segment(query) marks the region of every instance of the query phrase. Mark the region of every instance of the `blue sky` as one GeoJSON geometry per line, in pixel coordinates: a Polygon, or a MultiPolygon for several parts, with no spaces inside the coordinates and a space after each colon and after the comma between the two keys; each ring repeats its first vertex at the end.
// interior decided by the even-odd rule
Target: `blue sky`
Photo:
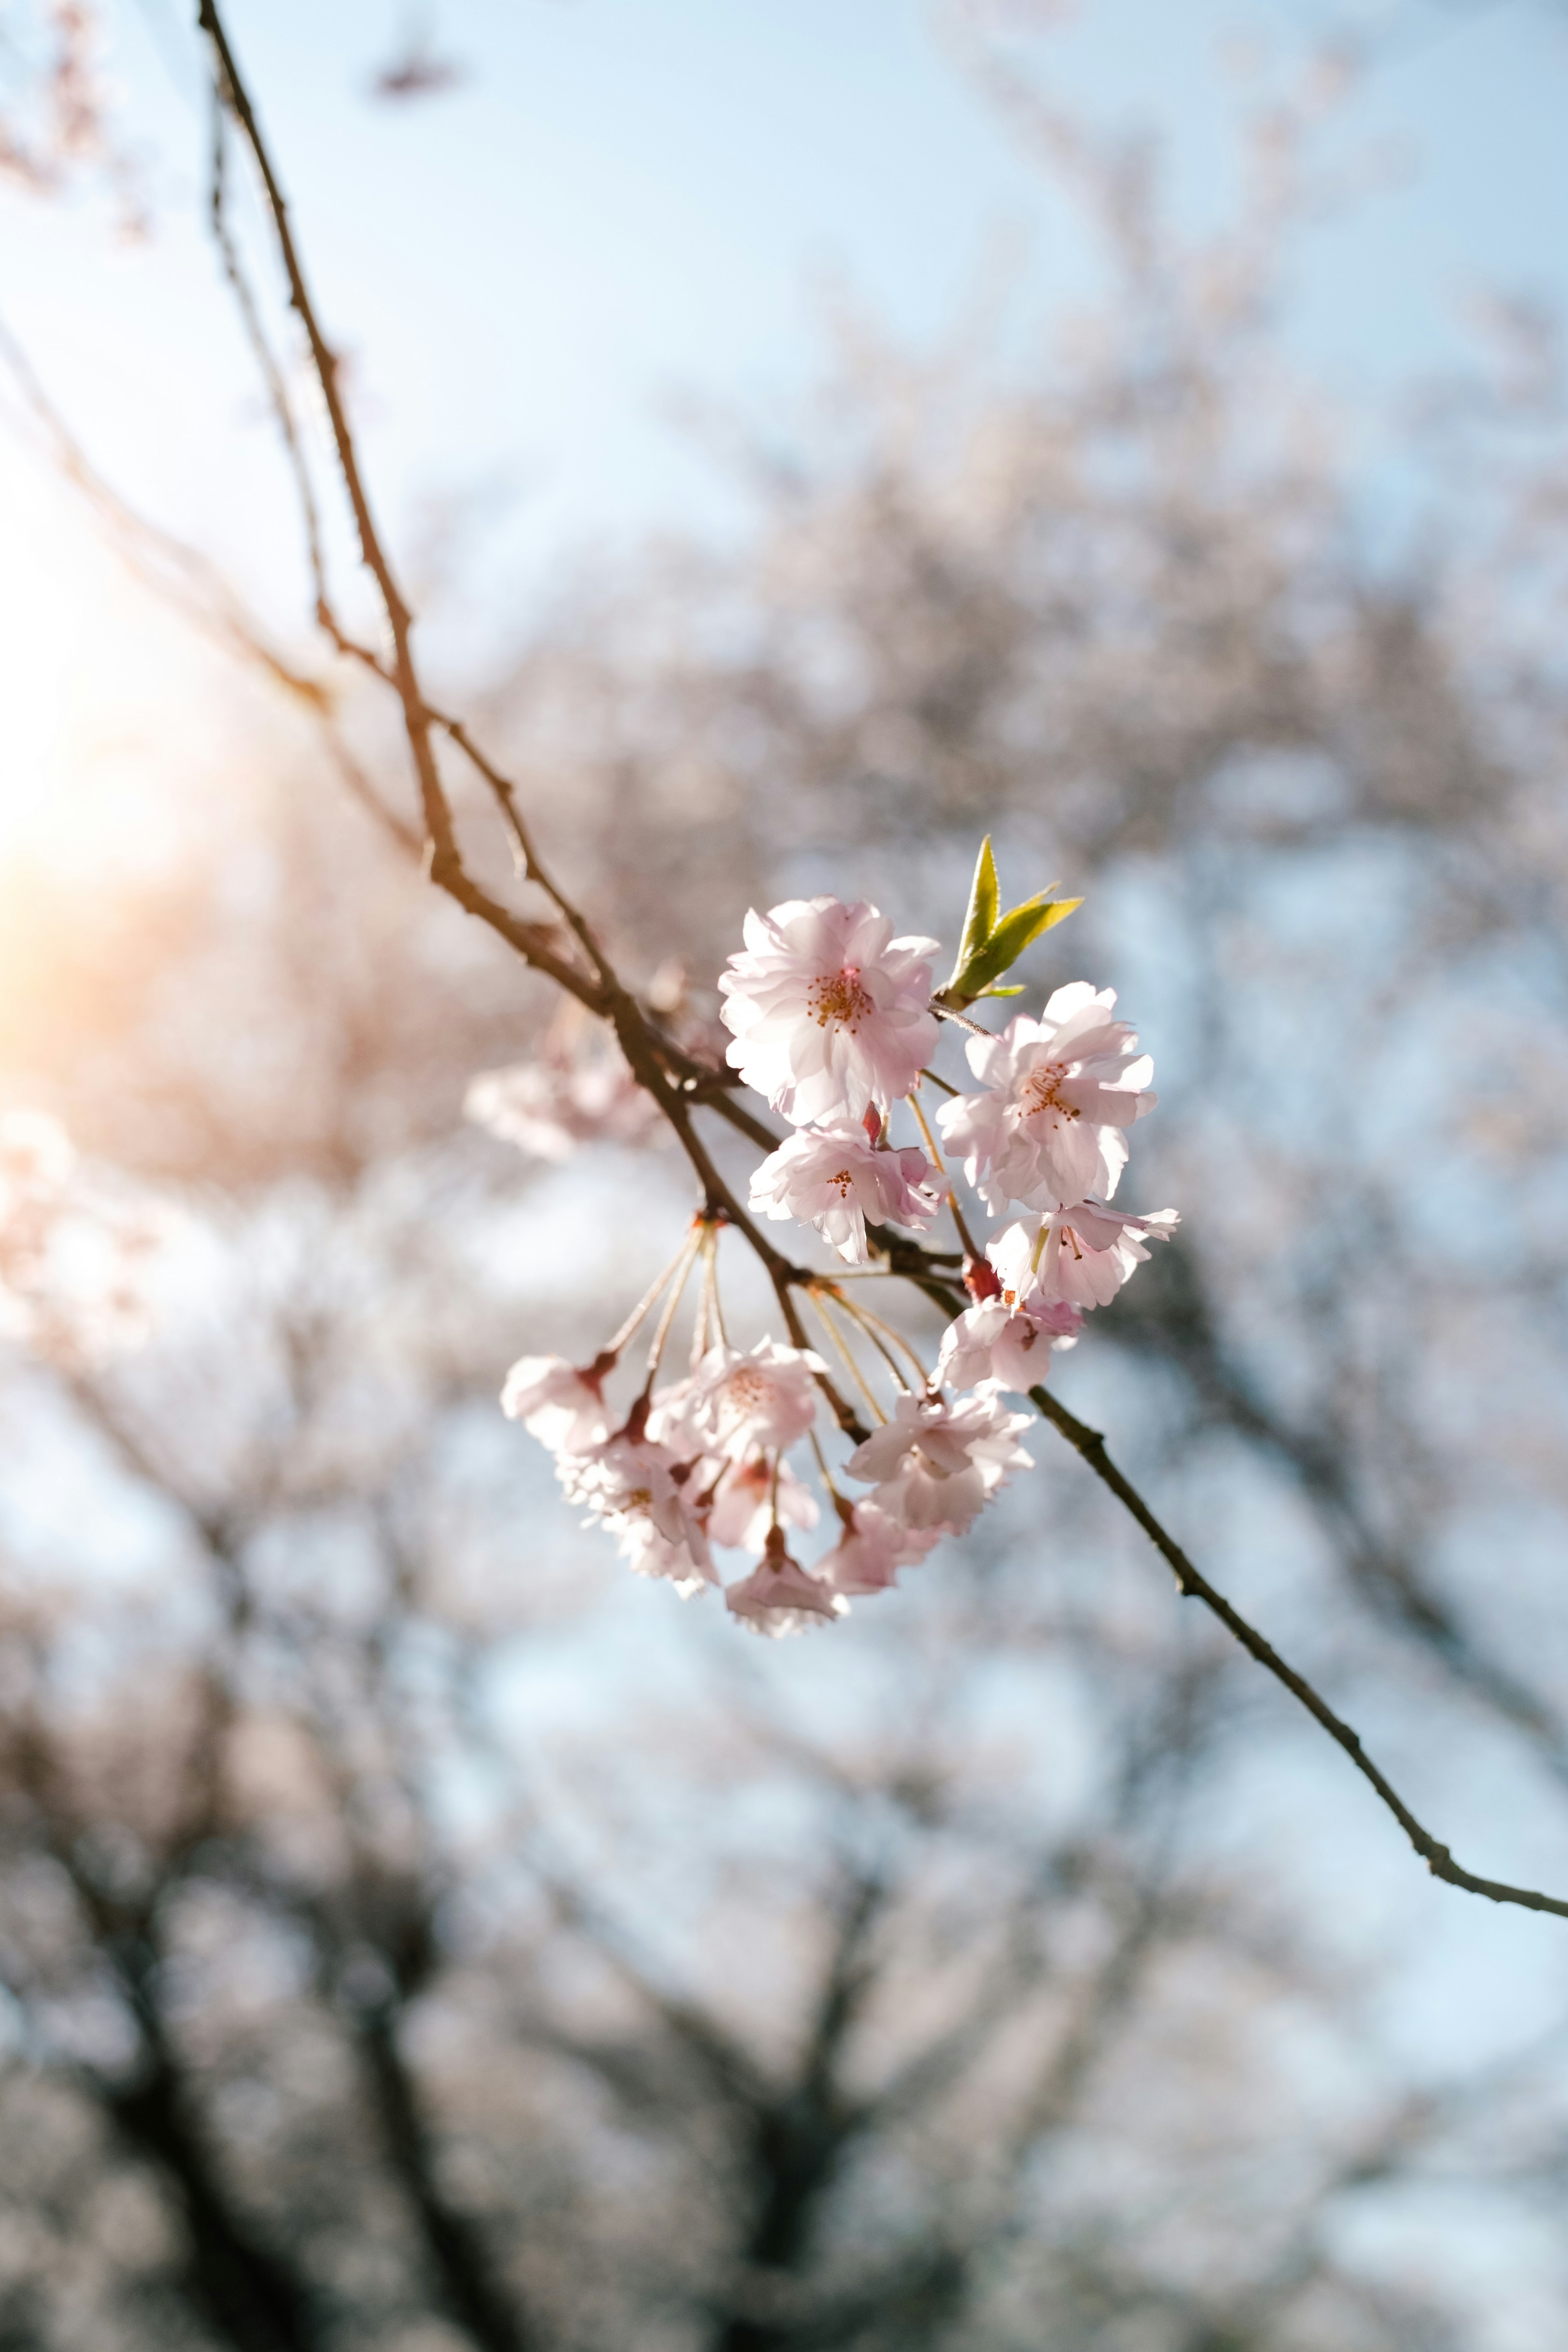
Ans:
{"type": "MultiPolygon", "coordinates": [[[[820,356],[820,289],[834,276],[903,335],[927,339],[951,324],[983,256],[1003,240],[1017,258],[1020,332],[1045,326],[1094,287],[1093,246],[963,71],[941,20],[920,0],[454,0],[426,10],[436,45],[468,69],[450,93],[394,107],[366,95],[409,20],[399,0],[229,0],[228,23],[293,196],[325,319],[352,358],[354,397],[382,505],[407,550],[426,510],[470,494],[489,530],[495,630],[512,634],[571,556],[670,524],[724,529],[733,510],[721,476],[672,415],[688,394],[753,415],[786,413],[820,356]]],[[[144,159],[156,226],[147,244],[125,249],[100,194],[53,204],[0,192],[0,307],[89,446],[130,498],[215,552],[286,626],[307,610],[286,484],[201,225],[205,128],[199,58],[178,0],[108,0],[109,69],[124,132],[144,159]]],[[[1302,249],[1292,289],[1289,348],[1365,429],[1394,388],[1458,353],[1466,294],[1481,285],[1568,298],[1567,16],[1543,0],[1457,8],[1439,0],[1343,0],[1352,21],[1401,34],[1331,135],[1329,151],[1350,170],[1375,162],[1385,184],[1302,249]]],[[[1331,19],[1317,0],[1081,0],[1034,49],[1054,93],[1103,125],[1152,128],[1163,141],[1178,216],[1194,229],[1234,205],[1240,56],[1267,86],[1331,19]]],[[[47,471],[0,430],[0,496],[10,519],[0,603],[27,679],[16,740],[38,799],[46,746],[117,691],[105,637],[130,632],[136,693],[175,656],[170,637],[126,599],[47,471]]],[[[64,768],[82,765],[79,726],[64,768]]]]}

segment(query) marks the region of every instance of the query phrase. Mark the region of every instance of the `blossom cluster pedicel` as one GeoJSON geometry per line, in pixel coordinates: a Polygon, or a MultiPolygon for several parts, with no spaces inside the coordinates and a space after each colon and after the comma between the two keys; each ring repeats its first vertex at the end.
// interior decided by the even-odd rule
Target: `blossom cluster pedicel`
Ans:
{"type": "MultiPolygon", "coordinates": [[[[589,1367],[530,1357],[512,1367],[502,1403],[552,1454],[565,1494],[610,1535],[636,1573],[667,1579],[688,1598],[714,1586],[737,1621],[774,1637],[829,1622],[889,1586],[945,1537],[964,1533],[1013,1475],[1034,1466],[1019,1438],[1032,1417],[1005,1402],[1045,1381],[1053,1349],[1068,1348],[1177,1222],[1173,1210],[1138,1214],[1110,1206],[1128,1159],[1128,1131],[1154,1107],[1151,1065],[1109,991],[1075,982],[992,1034],[967,1009],[988,996],[1017,993],[1001,979],[1022,947],[1078,904],[1041,895],[1003,914],[988,842],[981,855],[952,979],[933,992],[934,940],[900,935],[875,906],[823,896],[747,914],[743,944],[719,981],[729,1065],[792,1129],[751,1177],[750,1213],[813,1229],[854,1275],[792,1267],[784,1302],[791,1335],[737,1349],[726,1334],[719,1287],[720,1232],[738,1208],[708,1205],[647,1295],[589,1367]],[[954,1223],[972,1304],[947,1325],[934,1366],[867,1300],[899,1234],[927,1234],[946,1208],[954,1223]],[[931,1070],[944,1021],[961,1024],[973,1088],[962,1091],[931,1070]],[[686,1370],[668,1378],[663,1366],[684,1293],[698,1281],[686,1370]],[[929,1082],[946,1093],[933,1122],[956,1166],[946,1169],[921,1097],[929,1082]],[[808,1562],[789,1549],[825,1521],[833,1538],[808,1562]],[[639,1386],[627,1381],[628,1351],[651,1323],[639,1386]],[[807,1345],[791,1297],[810,1307],[823,1349],[807,1345]],[[742,1554],[745,1572],[724,1580],[714,1554],[742,1554]],[[979,1244],[983,1212],[997,1223],[979,1244]]],[[[472,1106],[485,1122],[540,1148],[530,1125],[560,1072],[492,1082],[472,1106]]],[[[606,1087],[600,1135],[626,1139],[624,1096],[606,1087]]],[[[582,1135],[595,1131],[588,1089],[576,1090],[570,1124],[582,1135]]],[[[552,1151],[569,1121],[557,1114],[548,1139],[552,1151]]]]}

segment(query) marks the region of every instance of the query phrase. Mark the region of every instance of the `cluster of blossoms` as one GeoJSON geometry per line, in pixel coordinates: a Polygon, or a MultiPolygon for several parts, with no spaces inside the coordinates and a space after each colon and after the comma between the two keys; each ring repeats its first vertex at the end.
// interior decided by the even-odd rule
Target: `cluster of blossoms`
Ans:
{"type": "Polygon", "coordinates": [[[502,1402],[552,1453],[565,1494],[610,1533],[637,1573],[668,1578],[684,1596],[716,1586],[732,1614],[760,1632],[784,1634],[847,1614],[851,1600],[883,1591],[945,1536],[963,1533],[1014,1471],[1033,1467],[1018,1439],[1032,1417],[1005,1401],[1044,1381],[1052,1350],[1074,1345],[1087,1312],[1108,1302],[1177,1221],[1173,1210],[1136,1216],[1110,1206],[1128,1157],[1127,1130],[1154,1105],[1151,1065],[1108,992],[1074,982],[994,1035],[959,1012],[952,988],[932,994],[933,940],[901,937],[874,907],[825,897],[747,915],[744,945],[720,980],[730,1065],[794,1130],[753,1172],[750,1213],[812,1225],[854,1274],[796,1274],[782,1291],[791,1343],[765,1338],[743,1353],[729,1344],[718,1300],[718,1238],[727,1212],[710,1206],[627,1323],[587,1368],[531,1357],[512,1368],[502,1402]],[[895,1272],[871,1264],[904,1234],[928,1233],[946,1207],[955,1223],[970,1305],[949,1324],[932,1372],[905,1336],[866,1306],[858,1283],[895,1272]],[[701,1269],[688,1371],[660,1384],[658,1371],[685,1285],[701,1269]],[[605,1394],[634,1334],[659,1308],[642,1386],[628,1405],[612,1407],[605,1394]],[[959,1091],[930,1070],[943,1017],[963,1026],[974,1091],[959,1091]],[[787,1457],[804,1446],[812,1453],[836,1539],[806,1566],[789,1547],[820,1522],[825,1506],[787,1457]],[[981,1247],[954,1187],[957,1167],[974,1200],[998,1223],[981,1247]],[[811,1349],[796,1300],[814,1311],[838,1365],[811,1349]],[[926,1082],[942,1089],[939,1146],[920,1103],[926,1082]],[[907,1103],[922,1141],[893,1142],[889,1124],[907,1103]],[[723,1583],[714,1551],[749,1554],[747,1573],[723,1583]],[[874,1417],[869,1429],[836,1384],[841,1370],[874,1417]],[[824,1447],[822,1423],[842,1454],[836,1468],[824,1447]]]}
{"type": "Polygon", "coordinates": [[[464,1106],[466,1117],[532,1156],[557,1162],[567,1160],[582,1143],[602,1140],[643,1147],[661,1140],[668,1133],[656,1102],[637,1083],[614,1041],[604,1041],[583,1052],[553,1039],[537,1057],[477,1075],[468,1087],[464,1106]]]}

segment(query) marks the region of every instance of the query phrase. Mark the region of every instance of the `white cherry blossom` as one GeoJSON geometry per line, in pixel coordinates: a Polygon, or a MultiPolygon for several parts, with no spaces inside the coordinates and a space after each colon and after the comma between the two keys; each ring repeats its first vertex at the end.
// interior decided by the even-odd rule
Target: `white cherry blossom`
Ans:
{"type": "Polygon", "coordinates": [[[721,976],[721,1018],[734,1034],[726,1058],[793,1125],[859,1118],[873,1104],[884,1109],[911,1090],[933,1047],[938,1026],[928,1007],[932,986],[929,959],[939,944],[923,937],[891,938],[892,922],[866,902],[827,897],[784,902],[763,916],[749,910],[744,924],[745,948],[721,976]]]}
{"type": "Polygon", "coordinates": [[[1128,1024],[1111,1019],[1115,991],[1094,992],[1088,982],[1075,982],[1054,992],[1040,1019],[1018,1015],[995,1037],[971,1036],[966,1050],[972,1068],[985,1090],[945,1102],[938,1115],[942,1133],[993,1213],[1001,1215],[1011,1202],[1040,1210],[1095,1194],[1110,1199],[1129,1155],[1124,1129],[1155,1107],[1151,1058],[1137,1054],[1137,1036],[1128,1024]]]}
{"type": "Polygon", "coordinates": [[[849,1602],[819,1576],[798,1564],[786,1550],[781,1528],[770,1532],[763,1560],[750,1576],[725,1588],[725,1606],[752,1630],[774,1639],[809,1629],[812,1625],[847,1614],[849,1602]]]}
{"type": "Polygon", "coordinates": [[[857,1448],[847,1466],[851,1476],[873,1486],[872,1500],[885,1514],[912,1528],[963,1532],[1014,1468],[1032,1468],[1032,1458],[1016,1441],[1033,1417],[1005,1411],[993,1382],[951,1403],[939,1397],[901,1394],[893,1418],[857,1448]]]}
{"type": "Polygon", "coordinates": [[[981,1301],[959,1316],[946,1329],[938,1360],[936,1377],[940,1385],[964,1390],[992,1379],[1005,1390],[1024,1392],[1047,1379],[1051,1349],[1072,1348],[1082,1328],[1082,1308],[1068,1302],[1029,1299],[1016,1308],[1000,1297],[981,1301]]]}
{"type": "Polygon", "coordinates": [[[845,1118],[823,1125],[802,1127],[754,1171],[748,1206],[771,1219],[810,1223],[849,1264],[864,1264],[868,1260],[867,1222],[891,1223],[920,1230],[930,1226],[940,1206],[939,1174],[921,1150],[891,1148],[874,1142],[863,1126],[845,1118]]]}
{"type": "Polygon", "coordinates": [[[552,1452],[582,1455],[609,1437],[610,1422],[597,1381],[556,1356],[521,1359],[509,1371],[501,1396],[502,1410],[552,1452]]]}
{"type": "Polygon", "coordinates": [[[1173,1208],[1135,1217],[1089,1201],[1057,1210],[1046,1217],[1018,1220],[1005,1227],[987,1244],[987,1255],[1001,1282],[1003,1300],[1010,1306],[1039,1307],[1066,1302],[1087,1309],[1108,1304],[1149,1255],[1144,1242],[1168,1239],[1179,1219],[1173,1208]]]}

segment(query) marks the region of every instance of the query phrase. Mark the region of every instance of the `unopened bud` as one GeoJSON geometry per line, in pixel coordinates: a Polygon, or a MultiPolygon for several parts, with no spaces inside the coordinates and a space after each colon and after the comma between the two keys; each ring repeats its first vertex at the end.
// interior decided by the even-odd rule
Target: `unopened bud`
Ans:
{"type": "Polygon", "coordinates": [[[1001,1283],[994,1268],[987,1258],[981,1256],[968,1256],[963,1270],[963,1284],[970,1296],[977,1303],[1001,1296],[1001,1283]]]}

